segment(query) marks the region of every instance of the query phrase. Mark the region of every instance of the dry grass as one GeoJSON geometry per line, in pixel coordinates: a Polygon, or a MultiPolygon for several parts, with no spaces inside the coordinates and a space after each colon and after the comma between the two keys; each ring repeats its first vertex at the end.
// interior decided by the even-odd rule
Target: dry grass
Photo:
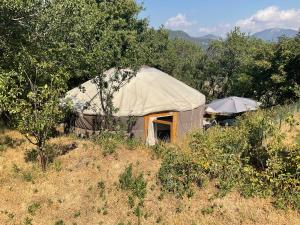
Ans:
{"type": "MultiPolygon", "coordinates": [[[[56,163],[50,166],[45,174],[41,173],[37,165],[24,162],[24,151],[31,146],[26,142],[14,149],[8,149],[0,154],[0,224],[25,224],[26,217],[31,218],[34,225],[54,225],[56,221],[63,220],[65,224],[92,225],[100,224],[115,225],[122,222],[126,225],[129,221],[133,224],[137,224],[137,219],[128,205],[128,194],[118,188],[118,177],[131,162],[135,171],[143,172],[148,183],[144,211],[147,217],[142,219],[142,224],[189,224],[261,224],[280,224],[293,225],[300,224],[300,217],[298,213],[290,210],[282,211],[274,209],[268,199],[260,199],[256,198],[244,199],[236,193],[232,193],[222,199],[208,200],[214,195],[215,191],[212,184],[208,184],[208,187],[201,190],[196,190],[194,197],[190,199],[186,198],[181,200],[167,194],[161,200],[159,187],[156,176],[161,162],[154,158],[150,150],[142,149],[131,151],[120,148],[114,156],[103,157],[100,148],[89,141],[75,140],[78,144],[78,148],[67,154],[56,159],[56,163]],[[99,181],[103,181],[105,185],[105,195],[101,197],[97,185],[99,181]],[[38,206],[29,212],[28,207],[36,202],[38,206]],[[25,178],[26,173],[32,174],[32,181],[25,178]],[[13,169],[15,164],[20,170],[13,169]],[[213,204],[215,209],[210,210],[213,204]]],[[[51,140],[55,143],[69,143],[75,141],[70,137],[62,137],[51,140]]],[[[12,131],[6,131],[5,134],[13,138],[21,138],[19,133],[12,131]]]]}

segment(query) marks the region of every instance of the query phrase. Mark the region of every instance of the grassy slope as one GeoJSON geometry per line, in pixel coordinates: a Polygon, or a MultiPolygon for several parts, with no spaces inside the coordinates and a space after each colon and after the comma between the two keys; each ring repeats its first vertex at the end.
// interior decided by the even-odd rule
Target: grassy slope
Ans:
{"type": "MultiPolygon", "coordinates": [[[[118,189],[118,178],[128,164],[133,163],[134,171],[143,172],[148,183],[144,212],[149,216],[142,219],[142,224],[156,224],[159,220],[161,224],[282,224],[300,224],[300,215],[294,211],[282,211],[274,209],[268,199],[260,199],[256,198],[244,199],[234,192],[224,198],[208,201],[215,192],[212,184],[208,184],[207,189],[197,190],[193,198],[180,200],[168,194],[161,200],[159,200],[160,193],[156,175],[160,165],[160,161],[154,158],[150,150],[142,149],[131,151],[120,148],[115,156],[103,157],[100,148],[87,141],[77,140],[79,148],[57,159],[61,164],[56,163],[56,167],[52,165],[44,175],[35,165],[24,162],[23,155],[26,148],[30,148],[29,144],[25,143],[15,149],[8,149],[0,154],[0,224],[24,224],[25,218],[32,218],[32,224],[42,225],[52,225],[61,218],[67,224],[109,224],[115,225],[121,222],[137,224],[137,218],[133,214],[127,203],[128,193],[118,189]],[[97,186],[98,181],[105,181],[105,197],[101,198],[97,186]],[[212,213],[203,215],[202,211],[213,204],[217,205],[212,213]],[[32,215],[28,211],[28,207],[37,202],[39,206],[32,215]],[[23,174],[29,171],[33,176],[33,181],[25,181],[23,174]],[[13,164],[17,165],[21,170],[20,172],[13,171],[13,164]],[[107,211],[107,215],[103,215],[103,211],[107,211]]],[[[74,141],[70,138],[63,137],[51,140],[56,143],[68,143],[74,141]]],[[[14,138],[22,138],[17,132],[10,131],[5,133],[14,138]]]]}

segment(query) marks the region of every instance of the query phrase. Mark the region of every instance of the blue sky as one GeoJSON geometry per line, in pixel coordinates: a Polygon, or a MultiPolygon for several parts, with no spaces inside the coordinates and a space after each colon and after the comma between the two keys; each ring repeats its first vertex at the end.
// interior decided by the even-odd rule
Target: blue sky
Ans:
{"type": "Polygon", "coordinates": [[[167,28],[175,30],[183,30],[194,36],[200,36],[210,33],[223,36],[235,26],[240,26],[244,32],[252,33],[269,28],[277,27],[286,28],[290,28],[298,30],[300,26],[300,0],[136,0],[140,3],[143,2],[145,9],[139,16],[149,18],[150,25],[156,28],[163,25],[167,28]]]}

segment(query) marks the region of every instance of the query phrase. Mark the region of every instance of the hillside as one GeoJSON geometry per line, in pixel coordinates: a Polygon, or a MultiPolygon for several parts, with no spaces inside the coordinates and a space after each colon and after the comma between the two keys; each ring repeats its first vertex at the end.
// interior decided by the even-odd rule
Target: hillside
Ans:
{"type": "Polygon", "coordinates": [[[178,31],[168,30],[170,40],[171,39],[181,39],[189,41],[194,43],[205,48],[207,48],[210,42],[214,40],[220,39],[220,37],[213,35],[211,35],[211,34],[200,37],[193,37],[186,33],[187,32],[182,31],[178,31]]]}
{"type": "MultiPolygon", "coordinates": [[[[42,173],[36,164],[24,162],[24,151],[32,146],[25,141],[19,146],[0,152],[0,224],[53,225],[71,224],[83,225],[87,224],[91,225],[104,224],[108,225],[125,224],[138,224],[137,218],[128,204],[129,192],[119,189],[119,176],[129,164],[133,165],[134,173],[143,173],[147,183],[147,190],[140,224],[217,224],[261,224],[284,224],[295,225],[300,223],[300,215],[295,211],[288,211],[277,210],[273,207],[269,199],[255,198],[243,198],[235,192],[229,194],[223,198],[212,198],[216,191],[213,184],[209,184],[203,189],[195,189],[194,197],[179,199],[170,194],[162,194],[156,175],[162,162],[156,158],[151,150],[141,147],[135,150],[128,150],[120,146],[116,154],[104,157],[99,146],[89,141],[81,140],[70,137],[61,137],[51,140],[52,144],[64,145],[76,142],[78,147],[72,151],[58,158],[51,164],[46,173],[42,173]]],[[[1,136],[7,136],[19,141],[23,139],[21,135],[14,131],[5,131],[1,136]]]]}
{"type": "Polygon", "coordinates": [[[272,28],[274,29],[267,29],[260,32],[255,33],[251,36],[267,41],[278,41],[278,38],[283,37],[281,36],[289,37],[291,38],[296,36],[298,32],[296,30],[288,29],[276,28],[272,28]]]}
{"type": "MultiPolygon", "coordinates": [[[[283,36],[292,38],[296,36],[298,32],[298,31],[291,29],[275,28],[271,28],[273,29],[267,29],[253,34],[250,36],[261,39],[265,41],[268,41],[275,42],[279,40],[277,39],[283,36]]],[[[209,43],[213,40],[221,39],[222,38],[211,34],[210,34],[200,37],[193,37],[183,31],[179,31],[168,30],[170,40],[171,39],[176,39],[176,38],[185,40],[190,41],[196,44],[206,48],[208,47],[209,43]]]]}

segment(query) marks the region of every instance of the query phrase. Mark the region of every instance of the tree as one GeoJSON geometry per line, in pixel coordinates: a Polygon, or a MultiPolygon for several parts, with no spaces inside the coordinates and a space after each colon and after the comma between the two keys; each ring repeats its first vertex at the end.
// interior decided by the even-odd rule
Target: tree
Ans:
{"type": "MultiPolygon", "coordinates": [[[[44,172],[46,170],[47,160],[45,149],[46,141],[50,138],[54,128],[63,119],[64,111],[60,104],[60,99],[64,90],[65,84],[60,74],[51,75],[50,83],[43,86],[39,84],[35,83],[36,76],[28,77],[24,79],[19,74],[11,73],[6,75],[6,83],[3,78],[0,81],[0,95],[3,96],[5,92],[10,92],[10,95],[6,94],[5,102],[10,102],[5,108],[13,115],[16,122],[16,127],[27,139],[30,143],[36,146],[39,156],[41,167],[44,172]],[[24,90],[16,83],[24,83],[22,84],[30,83],[30,91],[27,91],[27,95],[26,98],[20,96],[24,90]],[[20,91],[12,91],[12,88],[20,91]],[[11,82],[11,80],[17,81],[19,82],[11,82]],[[9,88],[7,88],[6,84],[9,84],[9,88]]],[[[1,97],[0,102],[3,100],[1,97]]]]}
{"type": "Polygon", "coordinates": [[[111,130],[115,123],[113,115],[118,109],[114,108],[112,101],[113,95],[122,85],[130,80],[135,74],[135,72],[143,62],[144,58],[141,48],[142,40],[147,29],[147,22],[138,18],[141,7],[131,0],[96,1],[88,0],[84,1],[78,0],[56,0],[49,7],[46,12],[50,16],[44,17],[43,26],[50,26],[50,43],[57,43],[58,47],[63,45],[64,49],[58,48],[59,52],[54,52],[54,56],[63,64],[68,66],[67,70],[73,76],[68,82],[68,88],[75,87],[87,80],[92,78],[98,89],[101,108],[96,110],[100,112],[98,126],[100,130],[105,129],[111,130]],[[116,68],[115,73],[109,76],[104,72],[111,68],[116,68]],[[125,68],[132,68],[125,73],[120,70],[125,68]]]}
{"type": "Polygon", "coordinates": [[[203,79],[202,75],[202,62],[204,54],[203,50],[198,46],[188,41],[178,39],[172,40],[168,39],[168,32],[162,28],[156,31],[152,29],[148,32],[146,41],[144,40],[146,48],[147,55],[151,57],[146,58],[146,63],[159,69],[169,74],[191,86],[195,88],[201,87],[203,79]]]}
{"type": "Polygon", "coordinates": [[[60,99],[66,90],[92,77],[94,78],[100,92],[104,115],[104,128],[111,128],[113,124],[108,121],[116,109],[112,106],[112,95],[121,85],[132,77],[140,64],[140,53],[139,48],[142,35],[147,27],[146,21],[138,19],[137,14],[141,8],[132,0],[99,1],[91,0],[62,0],[44,1],[40,0],[20,1],[6,0],[1,6],[1,15],[6,15],[0,22],[0,26],[5,28],[1,34],[0,51],[9,56],[0,61],[0,103],[3,111],[8,111],[14,119],[15,125],[26,137],[29,141],[37,146],[43,171],[46,167],[46,162],[44,148],[52,130],[63,116],[63,111],[60,105],[60,99]],[[113,76],[108,78],[104,72],[111,67],[116,67],[116,72],[113,76]],[[121,68],[132,68],[133,72],[124,74],[119,72],[121,68]],[[114,81],[116,85],[106,85],[114,81]]]}
{"type": "Polygon", "coordinates": [[[298,99],[299,97],[300,71],[299,73],[300,65],[300,36],[299,34],[294,38],[286,38],[284,37],[279,39],[278,43],[275,44],[274,52],[274,56],[272,60],[272,68],[271,73],[269,79],[269,89],[272,93],[273,97],[273,104],[280,104],[293,100],[298,99]]]}

